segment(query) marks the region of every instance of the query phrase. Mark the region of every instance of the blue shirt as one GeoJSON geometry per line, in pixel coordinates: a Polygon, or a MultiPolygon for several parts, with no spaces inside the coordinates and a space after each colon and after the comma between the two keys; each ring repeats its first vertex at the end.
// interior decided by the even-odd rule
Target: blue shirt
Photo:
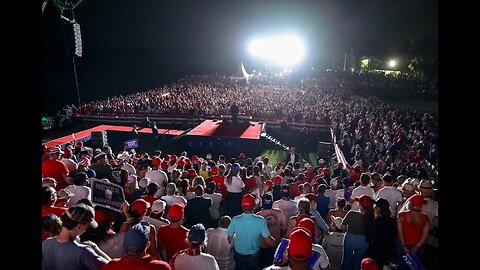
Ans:
{"type": "Polygon", "coordinates": [[[317,206],[316,210],[320,213],[321,217],[325,220],[329,210],[328,205],[329,207],[330,202],[330,198],[324,195],[319,195],[317,198],[317,206]]]}
{"type": "Polygon", "coordinates": [[[254,214],[248,214],[244,213],[234,217],[227,230],[227,234],[234,237],[233,240],[233,245],[237,253],[244,255],[248,255],[253,254],[259,251],[261,241],[260,237],[268,237],[270,234],[268,230],[267,225],[265,219],[261,216],[254,214]]]}

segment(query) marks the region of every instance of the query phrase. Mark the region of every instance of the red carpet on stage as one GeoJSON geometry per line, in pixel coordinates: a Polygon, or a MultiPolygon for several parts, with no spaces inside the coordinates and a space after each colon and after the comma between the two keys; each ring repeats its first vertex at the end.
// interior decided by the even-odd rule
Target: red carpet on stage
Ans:
{"type": "MultiPolygon", "coordinates": [[[[132,126],[121,126],[103,125],[99,125],[99,126],[92,128],[66,136],[45,143],[47,147],[52,147],[56,145],[62,145],[75,140],[81,140],[85,138],[90,137],[92,132],[100,131],[99,132],[106,130],[107,131],[119,131],[132,132],[132,126]]],[[[176,135],[175,136],[182,134],[185,130],[176,130],[162,129],[158,129],[158,134],[176,135]]],[[[152,133],[151,128],[142,128],[137,131],[140,133],[152,133]]]]}
{"type": "Polygon", "coordinates": [[[233,125],[230,123],[224,123],[220,120],[205,120],[205,121],[190,131],[187,135],[194,136],[209,136],[232,137],[244,139],[259,139],[262,131],[262,125],[260,122],[240,123],[233,125]]]}

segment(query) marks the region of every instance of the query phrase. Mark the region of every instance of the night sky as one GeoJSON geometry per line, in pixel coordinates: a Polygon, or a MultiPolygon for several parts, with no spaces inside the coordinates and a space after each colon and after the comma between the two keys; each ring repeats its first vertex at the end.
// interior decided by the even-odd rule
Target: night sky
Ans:
{"type": "MultiPolygon", "coordinates": [[[[247,51],[247,42],[252,38],[270,34],[294,33],[303,38],[307,51],[305,59],[300,65],[307,66],[321,66],[326,55],[333,50],[347,50],[351,47],[358,52],[372,52],[379,48],[393,50],[403,41],[428,35],[438,37],[438,1],[432,0],[370,1],[347,0],[331,1],[259,1],[217,1],[203,0],[199,1],[133,0],[84,0],[75,9],[75,17],[82,29],[83,57],[75,59],[82,102],[123,94],[147,90],[190,74],[210,74],[214,73],[229,74],[235,72],[240,61],[244,61],[249,71],[248,63],[254,63],[247,51]]],[[[49,3],[42,18],[42,112],[52,114],[65,105],[77,103],[77,99],[71,54],[66,54],[66,47],[58,8],[49,3]]],[[[71,25],[63,24],[68,38],[72,31],[71,25]]]]}

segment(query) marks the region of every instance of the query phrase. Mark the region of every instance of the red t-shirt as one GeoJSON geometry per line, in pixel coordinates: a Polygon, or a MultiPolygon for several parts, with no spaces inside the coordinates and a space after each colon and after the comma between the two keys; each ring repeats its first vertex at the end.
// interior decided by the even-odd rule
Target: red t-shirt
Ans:
{"type": "Polygon", "coordinates": [[[170,265],[166,262],[160,260],[156,260],[148,254],[146,256],[137,258],[125,257],[112,259],[108,264],[103,265],[102,270],[128,270],[132,269],[141,270],[158,270],[160,269],[171,270],[170,265]]]}
{"type": "Polygon", "coordinates": [[[57,182],[57,184],[56,189],[59,190],[64,188],[68,185],[64,179],[64,175],[68,175],[69,170],[68,169],[65,164],[61,162],[58,160],[47,160],[42,163],[42,173],[44,177],[50,177],[54,178],[57,182]]]}
{"type": "Polygon", "coordinates": [[[217,192],[223,195],[222,196],[224,199],[228,193],[226,186],[224,185],[224,181],[225,177],[224,176],[220,176],[216,175],[211,177],[212,181],[214,181],[216,184],[216,192],[217,192]]]}
{"type": "Polygon", "coordinates": [[[173,255],[175,255],[179,251],[188,247],[186,240],[187,239],[188,229],[182,226],[175,228],[170,227],[170,225],[163,225],[158,229],[157,234],[157,239],[165,248],[167,255],[166,261],[170,261],[173,255]]]}
{"type": "Polygon", "coordinates": [[[406,215],[408,213],[404,212],[403,212],[399,214],[399,218],[401,218],[401,220],[403,231],[404,241],[406,245],[410,245],[414,246],[420,241],[425,224],[429,222],[428,217],[426,214],[422,213],[421,212],[422,220],[421,224],[416,225],[408,223],[406,215]]]}
{"type": "Polygon", "coordinates": [[[49,214],[54,214],[58,216],[60,218],[63,214],[64,212],[68,210],[68,208],[62,207],[53,206],[49,206],[47,207],[42,207],[42,217],[49,214]]]}

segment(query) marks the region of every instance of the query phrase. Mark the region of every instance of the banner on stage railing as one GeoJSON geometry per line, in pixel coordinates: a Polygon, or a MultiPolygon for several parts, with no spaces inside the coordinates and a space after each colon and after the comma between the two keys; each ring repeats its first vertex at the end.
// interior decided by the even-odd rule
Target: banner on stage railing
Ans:
{"type": "Polygon", "coordinates": [[[92,201],[93,205],[98,205],[115,211],[122,212],[122,206],[125,200],[124,192],[122,187],[116,184],[97,179],[91,179],[92,201]]]}

